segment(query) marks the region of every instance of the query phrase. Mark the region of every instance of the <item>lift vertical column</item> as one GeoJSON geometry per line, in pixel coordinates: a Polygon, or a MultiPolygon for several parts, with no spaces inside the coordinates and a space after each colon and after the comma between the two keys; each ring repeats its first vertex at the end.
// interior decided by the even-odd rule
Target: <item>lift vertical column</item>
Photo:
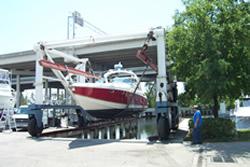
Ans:
{"type": "Polygon", "coordinates": [[[170,122],[171,117],[169,111],[168,113],[167,94],[167,84],[166,65],[166,60],[165,39],[165,33],[164,29],[158,29],[154,32],[156,33],[157,47],[157,55],[158,73],[156,81],[156,87],[157,91],[156,98],[156,104],[157,122],[157,126],[158,134],[161,140],[163,140],[167,139],[170,131],[170,127],[171,120],[170,122]]]}
{"type": "Polygon", "coordinates": [[[36,55],[36,64],[35,69],[36,67],[35,74],[35,105],[33,105],[29,106],[29,113],[28,132],[29,132],[31,136],[40,136],[41,133],[43,129],[43,124],[42,119],[43,113],[40,106],[41,105],[43,104],[43,68],[44,67],[40,66],[39,61],[44,58],[42,57],[45,55],[44,51],[44,47],[41,46],[43,45],[37,45],[36,48],[34,48],[37,54],[36,55]]]}
{"type": "Polygon", "coordinates": [[[43,104],[43,68],[39,63],[39,61],[43,58],[44,54],[44,52],[39,48],[37,48],[36,60],[36,64],[35,79],[35,104],[43,104]]]}

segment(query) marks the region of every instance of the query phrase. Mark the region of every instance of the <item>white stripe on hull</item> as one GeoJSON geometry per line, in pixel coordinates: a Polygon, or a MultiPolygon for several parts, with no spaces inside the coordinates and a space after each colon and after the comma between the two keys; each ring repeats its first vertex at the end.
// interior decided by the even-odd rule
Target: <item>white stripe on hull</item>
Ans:
{"type": "MultiPolygon", "coordinates": [[[[114,102],[101,100],[84,96],[82,96],[75,94],[75,98],[77,99],[77,104],[81,106],[84,110],[101,110],[118,109],[125,109],[127,106],[127,104],[117,103],[114,102]]],[[[143,105],[136,105],[133,104],[129,105],[129,108],[143,108],[143,105]]]]}
{"type": "MultiPolygon", "coordinates": [[[[76,83],[72,85],[74,86],[72,87],[80,87],[91,88],[95,88],[108,89],[112,91],[112,90],[125,91],[123,92],[133,93],[136,87],[136,85],[132,85],[121,83],[76,83]]],[[[146,96],[145,96],[143,91],[138,88],[135,93],[135,94],[143,97],[146,98],[146,96]]]]}

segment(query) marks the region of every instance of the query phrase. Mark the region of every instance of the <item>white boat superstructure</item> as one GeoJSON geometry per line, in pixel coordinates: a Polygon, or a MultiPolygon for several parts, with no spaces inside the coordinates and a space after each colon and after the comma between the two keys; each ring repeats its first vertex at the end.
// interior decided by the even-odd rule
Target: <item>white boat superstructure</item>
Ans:
{"type": "Polygon", "coordinates": [[[15,93],[14,89],[11,88],[10,73],[8,70],[0,69],[0,109],[11,108],[13,108],[15,104],[15,93]]]}
{"type": "Polygon", "coordinates": [[[236,103],[236,108],[234,114],[237,117],[250,117],[250,97],[247,97],[240,100],[237,100],[236,103]]]}
{"type": "Polygon", "coordinates": [[[250,97],[246,97],[242,99],[236,101],[236,106],[235,111],[233,116],[234,116],[236,124],[236,128],[239,129],[250,129],[250,97]]]}

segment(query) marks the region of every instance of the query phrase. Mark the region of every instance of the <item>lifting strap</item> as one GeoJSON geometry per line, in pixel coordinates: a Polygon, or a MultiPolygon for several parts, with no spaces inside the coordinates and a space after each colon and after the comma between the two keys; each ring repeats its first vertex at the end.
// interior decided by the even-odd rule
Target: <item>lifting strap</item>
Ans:
{"type": "Polygon", "coordinates": [[[128,96],[128,101],[125,109],[115,115],[114,117],[120,116],[121,115],[125,112],[127,112],[128,108],[134,97],[137,90],[138,89],[142,79],[145,74],[145,73],[148,69],[148,67],[147,65],[143,72],[140,78],[138,83],[137,84],[135,89],[134,90],[132,96],[131,94],[129,98],[128,96]]]}
{"type": "Polygon", "coordinates": [[[132,95],[128,98],[128,102],[127,103],[126,108],[114,116],[119,116],[121,115],[128,110],[128,108],[133,99],[141,81],[145,74],[148,69],[148,67],[150,67],[155,71],[157,72],[157,65],[155,65],[150,57],[145,54],[147,53],[145,53],[148,48],[148,44],[151,40],[154,41],[156,40],[154,36],[153,35],[153,31],[150,31],[147,35],[147,36],[142,47],[142,49],[138,50],[136,56],[139,59],[146,65],[146,67],[143,72],[138,83],[137,84],[134,90],[132,95]]]}
{"type": "Polygon", "coordinates": [[[150,31],[147,35],[147,36],[144,43],[142,47],[142,49],[138,50],[136,56],[139,59],[145,64],[148,66],[150,66],[153,70],[157,72],[157,65],[153,63],[152,59],[148,56],[145,54],[147,53],[145,53],[148,48],[148,45],[151,40],[154,41],[156,40],[154,36],[153,35],[153,31],[150,31]]]}

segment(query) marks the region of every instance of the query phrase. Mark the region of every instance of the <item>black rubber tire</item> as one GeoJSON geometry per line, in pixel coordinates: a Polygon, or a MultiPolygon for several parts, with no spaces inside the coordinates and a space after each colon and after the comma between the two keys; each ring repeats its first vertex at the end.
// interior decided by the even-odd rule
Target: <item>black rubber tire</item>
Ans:
{"type": "Polygon", "coordinates": [[[169,126],[169,122],[168,119],[160,116],[158,119],[157,124],[157,128],[160,141],[161,140],[167,140],[169,136],[170,130],[169,126]]]}
{"type": "Polygon", "coordinates": [[[18,130],[16,128],[12,128],[12,131],[15,132],[18,130]]]}
{"type": "Polygon", "coordinates": [[[36,137],[37,133],[36,132],[37,127],[36,123],[36,119],[33,117],[34,118],[30,118],[28,122],[28,128],[27,129],[29,133],[32,137],[36,137]]]}
{"type": "Polygon", "coordinates": [[[43,128],[43,124],[41,128],[38,128],[37,125],[36,119],[33,117],[29,119],[28,124],[28,129],[27,127],[29,134],[33,137],[38,137],[41,135],[43,128]]]}

